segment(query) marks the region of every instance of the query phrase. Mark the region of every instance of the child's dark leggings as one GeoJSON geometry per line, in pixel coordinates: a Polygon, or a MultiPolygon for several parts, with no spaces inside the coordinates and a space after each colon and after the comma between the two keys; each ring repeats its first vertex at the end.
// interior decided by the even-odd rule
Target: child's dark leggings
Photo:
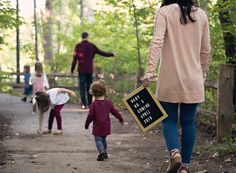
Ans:
{"type": "Polygon", "coordinates": [[[64,104],[60,105],[53,106],[55,107],[51,109],[50,112],[48,124],[48,129],[51,130],[52,130],[53,123],[54,117],[56,117],[57,125],[58,130],[62,130],[62,124],[61,111],[62,107],[63,109],[64,104]]]}
{"type": "Polygon", "coordinates": [[[98,149],[99,153],[102,153],[107,152],[107,145],[106,136],[94,136],[95,141],[97,149],[98,149]]]}

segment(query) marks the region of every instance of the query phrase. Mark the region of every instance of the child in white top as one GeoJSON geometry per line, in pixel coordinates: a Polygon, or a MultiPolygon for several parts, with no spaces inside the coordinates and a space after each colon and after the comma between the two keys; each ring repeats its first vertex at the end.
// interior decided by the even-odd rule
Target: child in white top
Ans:
{"type": "Polygon", "coordinates": [[[61,110],[66,102],[68,102],[69,98],[69,96],[71,96],[75,97],[76,95],[76,93],[70,90],[63,88],[54,88],[45,92],[43,91],[39,91],[35,93],[35,101],[38,109],[39,115],[39,128],[37,132],[40,134],[44,134],[51,133],[54,117],[56,117],[57,122],[57,126],[58,130],[53,133],[56,134],[61,134],[63,133],[62,129],[62,125],[61,110]],[[51,105],[51,108],[49,116],[48,126],[48,130],[44,131],[43,131],[42,127],[43,119],[43,114],[48,111],[48,110],[51,105]]]}

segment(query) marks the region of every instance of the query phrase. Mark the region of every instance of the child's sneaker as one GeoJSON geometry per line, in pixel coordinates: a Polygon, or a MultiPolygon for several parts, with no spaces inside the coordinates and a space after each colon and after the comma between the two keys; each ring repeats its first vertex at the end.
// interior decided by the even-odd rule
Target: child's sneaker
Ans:
{"type": "Polygon", "coordinates": [[[97,158],[97,161],[104,161],[105,157],[105,153],[100,153],[97,158]]]}
{"type": "Polygon", "coordinates": [[[104,159],[108,159],[108,155],[106,151],[105,153],[105,155],[104,159]]]}
{"type": "Polygon", "coordinates": [[[51,132],[51,130],[47,130],[43,131],[43,134],[50,134],[51,132]]]}
{"type": "Polygon", "coordinates": [[[40,129],[38,129],[37,132],[40,136],[41,135],[43,134],[43,131],[40,129]]]}
{"type": "Polygon", "coordinates": [[[52,133],[55,135],[62,135],[63,133],[63,131],[61,130],[57,130],[52,133]]]}
{"type": "Polygon", "coordinates": [[[27,97],[25,97],[21,99],[24,103],[25,102],[27,101],[27,97]]]}

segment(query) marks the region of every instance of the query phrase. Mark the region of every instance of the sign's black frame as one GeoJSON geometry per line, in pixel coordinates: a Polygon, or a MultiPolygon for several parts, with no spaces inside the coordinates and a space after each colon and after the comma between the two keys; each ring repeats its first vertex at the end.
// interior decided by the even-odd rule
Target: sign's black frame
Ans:
{"type": "Polygon", "coordinates": [[[159,101],[158,101],[153,93],[150,88],[141,86],[142,87],[140,87],[129,94],[122,99],[126,107],[140,128],[141,128],[142,132],[146,132],[159,123],[167,117],[168,117],[167,113],[166,112],[161,105],[159,101]],[[131,106],[128,102],[128,100],[138,94],[138,93],[144,91],[142,90],[147,90],[147,92],[153,100],[155,104],[162,114],[159,118],[150,124],[146,127],[144,127],[139,119],[133,110],[131,106]]]}

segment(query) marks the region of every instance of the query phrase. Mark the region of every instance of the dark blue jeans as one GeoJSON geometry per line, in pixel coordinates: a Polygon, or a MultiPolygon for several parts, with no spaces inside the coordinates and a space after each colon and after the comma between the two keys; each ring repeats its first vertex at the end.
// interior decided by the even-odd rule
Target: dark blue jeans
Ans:
{"type": "Polygon", "coordinates": [[[164,137],[169,151],[171,152],[173,150],[177,149],[181,152],[182,162],[188,164],[190,163],[193,148],[195,141],[195,115],[197,107],[198,104],[172,103],[165,102],[161,102],[161,104],[165,110],[167,112],[168,116],[164,121],[163,119],[162,125],[164,137]],[[181,138],[179,141],[178,134],[178,111],[179,113],[180,125],[182,129],[181,138]]]}
{"type": "Polygon", "coordinates": [[[94,136],[96,146],[100,154],[101,153],[107,152],[107,145],[106,136],[94,136]]]}
{"type": "Polygon", "coordinates": [[[89,106],[91,104],[92,100],[92,96],[89,92],[90,86],[93,80],[93,75],[91,74],[87,74],[79,73],[79,84],[80,94],[82,105],[87,106],[89,106]],[[87,96],[87,102],[86,99],[86,94],[87,96]]]}

